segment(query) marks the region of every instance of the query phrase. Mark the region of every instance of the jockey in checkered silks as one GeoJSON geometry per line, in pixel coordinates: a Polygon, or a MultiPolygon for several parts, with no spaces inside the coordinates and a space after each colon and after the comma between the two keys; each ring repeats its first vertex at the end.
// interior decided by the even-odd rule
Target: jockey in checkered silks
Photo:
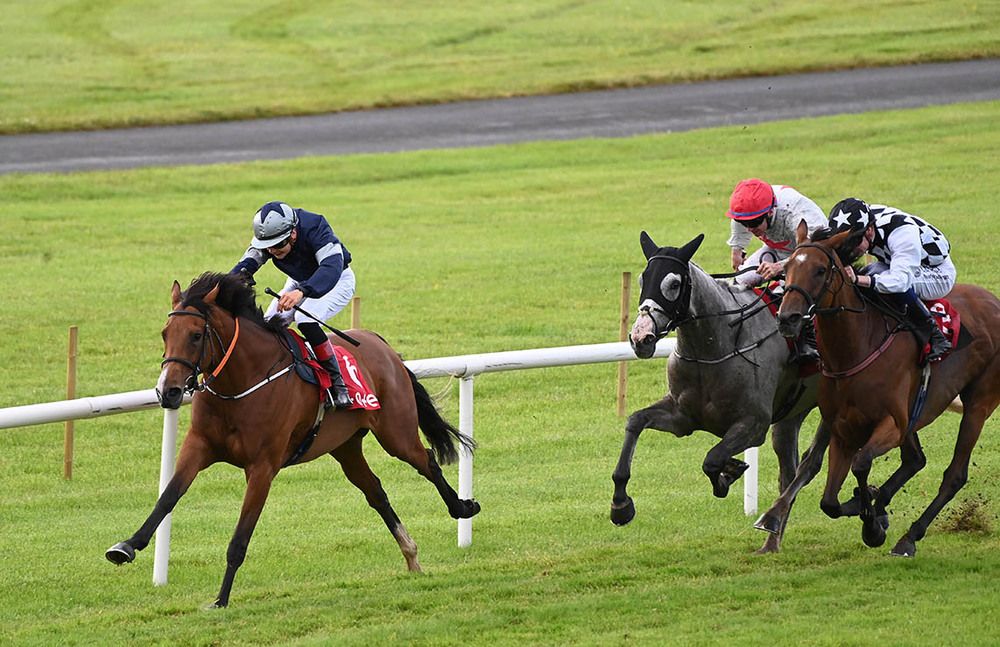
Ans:
{"type": "Polygon", "coordinates": [[[889,206],[868,203],[856,198],[847,198],[836,204],[829,213],[829,225],[832,234],[845,231],[864,232],[857,245],[845,260],[849,264],[868,252],[878,260],[856,274],[849,265],[845,268],[848,280],[887,296],[891,295],[900,305],[904,305],[909,320],[931,345],[928,361],[938,359],[951,349],[951,343],[940,331],[932,315],[922,300],[941,299],[950,292],[956,281],[956,269],[949,256],[950,244],[941,231],[923,219],[889,206]]]}

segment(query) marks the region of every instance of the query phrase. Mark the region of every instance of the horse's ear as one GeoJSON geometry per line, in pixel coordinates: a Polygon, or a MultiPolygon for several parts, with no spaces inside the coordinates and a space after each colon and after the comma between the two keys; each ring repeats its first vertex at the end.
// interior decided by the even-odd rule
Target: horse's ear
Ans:
{"type": "Polygon", "coordinates": [[[657,254],[659,248],[652,240],[645,230],[640,233],[640,244],[645,257],[648,259],[657,254]]]}
{"type": "Polygon", "coordinates": [[[799,221],[799,223],[796,229],[796,245],[800,245],[808,240],[808,227],[804,219],[799,221]]]}
{"type": "Polygon", "coordinates": [[[218,294],[221,285],[217,283],[205,296],[202,301],[208,305],[213,305],[218,294]]]}
{"type": "Polygon", "coordinates": [[[679,255],[687,261],[689,261],[700,246],[704,239],[704,234],[702,233],[697,236],[685,245],[679,250],[679,255]]]}
{"type": "Polygon", "coordinates": [[[172,303],[172,309],[176,310],[181,302],[181,290],[180,285],[176,280],[173,282],[171,295],[172,303]]]}

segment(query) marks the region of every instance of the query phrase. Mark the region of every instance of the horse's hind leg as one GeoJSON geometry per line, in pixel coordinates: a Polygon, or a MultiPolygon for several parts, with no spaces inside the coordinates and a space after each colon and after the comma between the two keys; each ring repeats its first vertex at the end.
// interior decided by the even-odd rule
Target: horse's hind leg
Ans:
{"type": "Polygon", "coordinates": [[[901,454],[901,464],[897,469],[878,490],[873,505],[875,518],[884,530],[888,530],[889,524],[887,508],[895,494],[917,473],[926,465],[926,458],[919,441],[917,430],[912,430],[905,438],[900,448],[901,454]]]}
{"type": "MultiPolygon", "coordinates": [[[[963,404],[965,408],[952,460],[946,470],[937,494],[923,514],[912,524],[907,532],[897,543],[891,551],[892,555],[912,557],[916,551],[916,542],[923,538],[929,526],[943,508],[968,481],[968,468],[972,452],[978,440],[985,422],[1000,403],[1000,393],[987,393],[981,400],[975,394],[963,395],[963,404]]],[[[1000,370],[992,370],[979,384],[996,385],[1000,379],[1000,370]]]]}
{"type": "MultiPolygon", "coordinates": [[[[789,482],[785,481],[784,473],[780,475],[781,494],[772,505],[754,524],[755,528],[767,531],[769,536],[757,553],[778,552],[781,544],[792,506],[800,490],[818,474],[822,466],[823,457],[829,442],[829,427],[821,421],[811,444],[796,467],[794,476],[789,482]]],[[[777,439],[772,437],[773,442],[777,439]]]]}
{"type": "Polygon", "coordinates": [[[638,440],[642,431],[648,427],[664,431],[670,431],[676,435],[681,436],[689,434],[691,429],[691,422],[677,412],[676,403],[672,395],[668,394],[665,398],[630,415],[625,427],[625,437],[619,459],[612,476],[614,488],[610,517],[613,524],[621,526],[630,522],[635,516],[634,500],[627,494],[627,487],[631,474],[631,465],[638,440]]]}
{"type": "Polygon", "coordinates": [[[197,434],[189,432],[182,446],[175,469],[175,473],[159,497],[150,515],[132,537],[116,544],[107,550],[105,555],[108,560],[118,565],[133,562],[136,551],[140,551],[147,547],[154,533],[162,521],[174,508],[181,497],[188,489],[198,473],[212,462],[209,458],[209,452],[197,434]]]}
{"type": "Polygon", "coordinates": [[[409,571],[420,572],[421,568],[417,558],[417,547],[391,506],[378,478],[371,470],[362,452],[362,435],[356,434],[339,447],[330,453],[339,463],[347,479],[364,494],[367,502],[380,516],[397,542],[404,557],[409,571]]]}
{"type": "Polygon", "coordinates": [[[385,427],[373,430],[377,440],[390,455],[409,464],[434,485],[447,507],[450,516],[455,519],[471,518],[482,510],[480,504],[473,499],[461,499],[456,492],[445,479],[432,450],[425,448],[421,443],[416,433],[416,425],[414,425],[412,434],[400,434],[397,429],[385,427]]]}

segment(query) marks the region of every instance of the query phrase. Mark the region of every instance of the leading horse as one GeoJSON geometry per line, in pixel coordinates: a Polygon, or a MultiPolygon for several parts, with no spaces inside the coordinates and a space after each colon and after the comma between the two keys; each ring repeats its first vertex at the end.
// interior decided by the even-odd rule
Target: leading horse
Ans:
{"type": "Polygon", "coordinates": [[[958,395],[964,408],[952,459],[934,499],[892,549],[893,555],[912,556],[931,522],[967,481],[970,457],[985,422],[1000,403],[1000,300],[983,288],[958,283],[947,297],[960,316],[961,325],[973,338],[930,367],[922,410],[913,406],[924,382],[924,373],[918,363],[922,345],[908,332],[899,330],[896,320],[877,307],[873,298],[845,278],[844,260],[864,232],[846,232],[810,242],[800,226],[795,250],[785,267],[787,289],[779,313],[779,327],[783,335],[795,336],[806,318],[815,316],[824,371],[819,390],[819,407],[830,431],[828,479],[820,507],[830,517],[861,516],[863,541],[871,547],[884,544],[888,520],[886,508],[898,490],[927,463],[917,432],[937,418],[958,395]],[[880,488],[868,485],[873,459],[897,447],[901,449],[901,465],[880,488]],[[841,505],[838,494],[850,470],[859,484],[852,499],[841,505]]]}
{"type": "MultiPolygon", "coordinates": [[[[676,329],[678,342],[668,361],[669,393],[661,400],[632,414],[627,421],[621,454],[613,474],[614,492],[610,519],[618,526],[632,521],[636,510],[627,490],[633,456],[640,433],[647,427],[670,432],[681,438],[698,430],[708,431],[721,439],[707,454],[701,468],[711,481],[714,495],[723,498],[748,465],[733,456],[765,441],[768,428],[773,425],[772,446],[779,461],[779,486],[783,492],[792,482],[798,463],[798,437],[801,424],[815,404],[816,374],[802,380],[798,366],[789,364],[789,346],[778,334],[776,321],[752,290],[713,278],[690,260],[704,239],[702,234],[680,248],[658,247],[644,230],[639,239],[647,264],[640,278],[641,290],[639,312],[629,338],[638,358],[651,358],[657,340],[676,329]]],[[[801,487],[819,471],[826,439],[821,430],[804,457],[797,488],[801,487]]],[[[787,516],[767,539],[759,552],[779,551],[787,516]]]]}
{"type": "Polygon", "coordinates": [[[239,520],[227,550],[227,565],[215,607],[227,607],[236,573],[245,559],[247,547],[275,477],[284,466],[306,462],[327,454],[338,461],[349,481],[363,492],[369,505],[378,513],[399,545],[409,570],[420,571],[416,545],[392,508],[380,482],[364,458],[361,439],[370,431],[387,453],[406,462],[434,484],[453,518],[468,518],[480,512],[479,502],[460,498],[443,477],[437,459],[448,463],[457,457],[456,442],[471,450],[474,444],[440,416],[429,395],[393,349],[376,333],[359,330],[350,334],[360,342],[352,351],[358,370],[377,397],[381,408],[331,411],[317,427],[322,408],[318,387],[299,379],[291,368],[294,360],[279,325],[265,322],[252,289],[237,276],[207,273],[194,280],[185,293],[175,280],[171,292],[172,307],[162,334],[165,352],[157,390],[163,408],[179,408],[186,390],[194,389],[190,426],[179,452],[175,473],[137,533],[107,550],[106,559],[118,564],[134,561],[135,553],[146,547],[159,523],[170,513],[200,471],[220,461],[243,469],[247,485],[239,520]],[[425,449],[417,434],[418,424],[434,449],[425,449]]]}

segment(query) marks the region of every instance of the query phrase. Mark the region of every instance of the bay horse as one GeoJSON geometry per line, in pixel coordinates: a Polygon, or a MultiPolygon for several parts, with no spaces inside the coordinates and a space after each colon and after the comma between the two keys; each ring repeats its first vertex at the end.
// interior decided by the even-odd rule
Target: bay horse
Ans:
{"type": "MultiPolygon", "coordinates": [[[[644,230],[639,239],[647,264],[642,274],[639,311],[629,338],[637,358],[651,358],[658,339],[677,329],[676,348],[668,360],[669,391],[663,399],[632,414],[627,421],[622,451],[612,477],[614,486],[610,520],[617,525],[627,525],[635,516],[635,504],[627,492],[632,459],[640,433],[647,428],[668,431],[681,438],[702,429],[722,439],[706,455],[702,467],[717,497],[724,497],[748,465],[733,456],[765,441],[768,428],[773,425],[772,446],[779,461],[779,486],[782,491],[791,485],[798,465],[798,437],[801,424],[815,404],[816,374],[802,380],[798,366],[789,364],[789,346],[778,334],[776,321],[753,290],[711,277],[691,260],[705,236],[700,235],[680,248],[657,246],[644,230]]],[[[826,439],[819,431],[816,439],[803,458],[804,467],[796,487],[801,487],[819,472],[826,439]]],[[[779,551],[787,517],[768,537],[759,552],[779,551]]]]}
{"type": "Polygon", "coordinates": [[[362,453],[362,438],[370,431],[387,453],[410,464],[436,487],[452,518],[469,518],[481,511],[478,501],[460,498],[444,478],[438,462],[449,463],[457,457],[456,442],[471,451],[475,444],[441,417],[424,387],[385,340],[371,331],[350,331],[359,344],[351,349],[358,369],[382,406],[378,409],[330,410],[316,427],[322,404],[318,388],[295,375],[291,351],[282,341],[282,325],[265,321],[252,288],[236,275],[206,273],[195,279],[185,293],[175,280],[171,294],[172,307],[163,330],[164,358],[157,388],[162,408],[177,409],[186,391],[193,390],[191,424],[180,449],[175,474],[155,504],[151,514],[133,536],[107,549],[106,558],[116,564],[131,562],[147,545],[160,522],[170,513],[200,471],[217,462],[226,462],[243,469],[247,484],[239,519],[227,550],[225,574],[214,607],[227,607],[236,572],[244,561],[249,542],[276,474],[285,466],[307,462],[327,454],[337,460],[349,481],[363,492],[368,504],[379,514],[400,547],[409,571],[420,571],[416,545],[391,506],[378,478],[371,470],[362,453]],[[425,449],[417,435],[418,424],[433,449],[425,449]]]}
{"type": "Polygon", "coordinates": [[[911,333],[899,330],[896,320],[876,307],[872,297],[845,278],[844,263],[864,232],[845,232],[816,240],[808,241],[804,226],[797,231],[797,246],[785,267],[786,293],[779,311],[779,328],[785,336],[795,336],[806,318],[815,316],[823,368],[818,397],[820,411],[830,431],[828,478],[820,506],[829,517],[861,516],[863,543],[873,547],[884,544],[888,520],[887,507],[898,490],[927,463],[917,432],[943,413],[957,395],[964,406],[954,453],[935,498],[891,550],[892,555],[913,557],[931,522],[967,481],[970,457],[985,422],[1000,403],[1000,299],[981,287],[958,283],[947,297],[960,316],[960,323],[974,338],[929,367],[929,381],[922,411],[911,421],[912,407],[922,382],[922,371],[918,363],[922,347],[911,333]],[[897,447],[901,450],[901,465],[880,488],[868,485],[873,459],[897,447]],[[850,470],[859,484],[852,499],[841,505],[838,494],[850,470]]]}

